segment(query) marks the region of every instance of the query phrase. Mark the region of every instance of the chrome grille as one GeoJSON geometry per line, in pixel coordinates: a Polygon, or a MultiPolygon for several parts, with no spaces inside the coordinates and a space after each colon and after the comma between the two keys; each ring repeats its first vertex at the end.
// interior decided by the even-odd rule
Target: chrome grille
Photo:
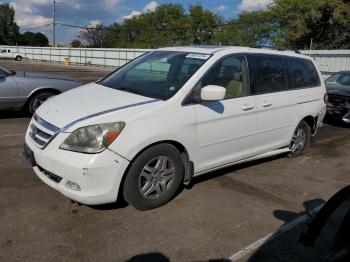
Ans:
{"type": "Polygon", "coordinates": [[[47,133],[46,133],[38,128],[33,124],[31,124],[30,129],[30,133],[29,133],[32,139],[36,142],[41,146],[45,146],[45,145],[49,139],[50,140],[52,137],[53,136],[47,133]]]}
{"type": "Polygon", "coordinates": [[[44,120],[37,115],[35,114],[31,123],[30,126],[29,134],[30,136],[39,148],[44,149],[54,138],[60,131],[60,129],[44,120]]]}

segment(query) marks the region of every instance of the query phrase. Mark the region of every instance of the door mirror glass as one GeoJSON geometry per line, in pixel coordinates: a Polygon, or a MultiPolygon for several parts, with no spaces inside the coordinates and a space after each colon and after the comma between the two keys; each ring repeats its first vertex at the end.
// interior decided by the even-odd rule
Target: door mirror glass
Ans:
{"type": "Polygon", "coordinates": [[[217,101],[222,100],[225,98],[226,92],[226,88],[216,85],[210,85],[203,87],[201,90],[201,100],[204,101],[217,101]]]}

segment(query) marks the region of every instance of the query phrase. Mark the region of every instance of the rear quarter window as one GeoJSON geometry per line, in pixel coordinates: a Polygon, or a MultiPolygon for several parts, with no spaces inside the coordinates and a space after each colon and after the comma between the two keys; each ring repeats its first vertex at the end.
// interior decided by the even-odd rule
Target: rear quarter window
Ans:
{"type": "Polygon", "coordinates": [[[312,61],[306,59],[298,58],[289,58],[290,67],[290,71],[293,78],[294,86],[294,88],[299,88],[297,89],[304,88],[316,87],[320,86],[321,82],[319,76],[315,67],[312,61]]]}

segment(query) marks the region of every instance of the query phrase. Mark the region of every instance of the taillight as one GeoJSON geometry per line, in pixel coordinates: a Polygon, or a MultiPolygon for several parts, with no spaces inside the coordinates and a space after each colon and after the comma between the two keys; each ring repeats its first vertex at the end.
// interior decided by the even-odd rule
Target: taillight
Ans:
{"type": "Polygon", "coordinates": [[[327,104],[328,104],[329,100],[329,98],[328,94],[325,94],[324,97],[324,103],[327,104]]]}

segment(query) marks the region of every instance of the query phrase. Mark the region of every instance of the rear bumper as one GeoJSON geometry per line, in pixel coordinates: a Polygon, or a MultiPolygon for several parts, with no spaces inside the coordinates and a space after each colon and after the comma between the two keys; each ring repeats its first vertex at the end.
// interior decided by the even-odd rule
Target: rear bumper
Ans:
{"type": "Polygon", "coordinates": [[[326,107],[323,107],[323,108],[319,114],[316,128],[318,129],[318,128],[322,126],[323,122],[327,112],[326,107]]]}
{"type": "Polygon", "coordinates": [[[98,154],[84,154],[72,152],[54,148],[50,143],[50,147],[43,150],[36,147],[27,133],[26,140],[26,144],[25,155],[31,164],[36,175],[45,183],[69,198],[78,202],[89,205],[95,205],[115,202],[117,199],[119,188],[124,174],[130,162],[108,149],[98,154]]]}
{"type": "Polygon", "coordinates": [[[326,107],[324,107],[320,112],[317,117],[317,122],[315,126],[312,134],[313,136],[317,134],[319,128],[323,125],[323,121],[326,115],[326,107]]]}

